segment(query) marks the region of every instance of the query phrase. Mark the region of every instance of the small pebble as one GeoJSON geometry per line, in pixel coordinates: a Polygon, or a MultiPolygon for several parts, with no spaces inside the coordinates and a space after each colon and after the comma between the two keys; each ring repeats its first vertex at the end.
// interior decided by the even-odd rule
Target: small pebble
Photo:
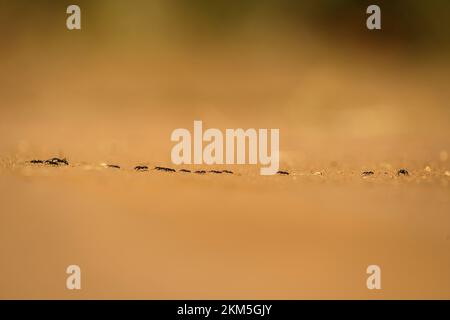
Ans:
{"type": "Polygon", "coordinates": [[[426,166],[424,169],[424,171],[429,172],[429,174],[432,170],[430,166],[426,166]]]}
{"type": "Polygon", "coordinates": [[[313,175],[315,176],[322,175],[322,172],[318,171],[316,172],[314,172],[313,175]]]}
{"type": "Polygon", "coordinates": [[[450,176],[450,171],[445,171],[444,175],[446,176],[450,176]]]}

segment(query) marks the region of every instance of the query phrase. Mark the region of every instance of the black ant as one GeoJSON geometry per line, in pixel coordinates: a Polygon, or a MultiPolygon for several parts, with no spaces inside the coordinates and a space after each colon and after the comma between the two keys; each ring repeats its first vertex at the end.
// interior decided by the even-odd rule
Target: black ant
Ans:
{"type": "Polygon", "coordinates": [[[221,172],[229,174],[233,174],[233,172],[228,170],[224,170],[221,172]]]}
{"type": "Polygon", "coordinates": [[[206,171],[202,170],[198,170],[193,173],[200,174],[206,174],[206,171]]]}
{"type": "Polygon", "coordinates": [[[223,172],[224,171],[215,170],[211,170],[208,172],[218,174],[222,174],[223,172]]]}
{"type": "Polygon", "coordinates": [[[107,167],[110,168],[120,169],[121,167],[118,165],[108,164],[107,167]]]}
{"type": "Polygon", "coordinates": [[[38,160],[32,159],[34,160],[28,161],[32,164],[42,164],[45,162],[42,160],[38,160]]]}
{"type": "Polygon", "coordinates": [[[49,165],[56,166],[63,164],[65,165],[69,165],[69,163],[66,158],[62,159],[54,157],[54,158],[49,159],[45,161],[45,164],[49,165]]]}
{"type": "Polygon", "coordinates": [[[289,172],[285,171],[277,171],[277,174],[284,175],[289,175],[289,172]]]}
{"type": "Polygon", "coordinates": [[[171,168],[163,167],[155,166],[157,167],[154,167],[155,170],[169,172],[176,172],[176,170],[171,168]]]}
{"type": "Polygon", "coordinates": [[[375,175],[374,174],[374,172],[372,171],[365,171],[360,175],[365,176],[375,175]]]}
{"type": "Polygon", "coordinates": [[[134,170],[139,171],[147,171],[148,169],[148,167],[146,166],[136,166],[134,169],[134,170]]]}
{"type": "Polygon", "coordinates": [[[402,175],[407,176],[409,175],[409,172],[405,169],[401,169],[399,170],[398,170],[397,174],[398,176],[402,175]]]}
{"type": "Polygon", "coordinates": [[[69,163],[66,158],[62,159],[58,158],[53,158],[50,160],[61,164],[69,165],[69,163]]]}
{"type": "Polygon", "coordinates": [[[180,172],[191,173],[191,170],[183,169],[179,170],[180,172]]]}

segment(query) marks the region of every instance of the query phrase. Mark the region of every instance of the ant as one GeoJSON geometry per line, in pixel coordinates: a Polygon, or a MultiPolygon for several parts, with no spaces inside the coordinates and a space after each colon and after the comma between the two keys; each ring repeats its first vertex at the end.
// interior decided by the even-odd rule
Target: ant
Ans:
{"type": "Polygon", "coordinates": [[[399,170],[398,170],[397,174],[398,176],[402,175],[407,176],[409,175],[409,172],[405,169],[401,169],[399,170]]]}
{"type": "Polygon", "coordinates": [[[218,174],[222,174],[223,172],[224,171],[215,170],[211,170],[208,172],[218,174]]]}
{"type": "Polygon", "coordinates": [[[121,167],[118,165],[108,164],[107,167],[110,168],[120,169],[121,167]]]}
{"type": "Polygon", "coordinates": [[[198,170],[193,173],[200,174],[206,174],[206,171],[202,170],[198,170]]]}
{"type": "Polygon", "coordinates": [[[277,171],[277,174],[284,175],[289,175],[289,172],[285,171],[277,171]]]}
{"type": "Polygon", "coordinates": [[[59,163],[54,161],[48,160],[46,160],[45,163],[47,165],[58,166],[59,164],[59,163]]]}
{"type": "Polygon", "coordinates": [[[191,173],[191,170],[183,169],[179,170],[180,172],[191,173]]]}
{"type": "Polygon", "coordinates": [[[54,158],[49,159],[45,161],[45,164],[50,165],[57,166],[62,164],[67,165],[69,165],[69,163],[66,158],[62,159],[54,157],[54,158]]]}
{"type": "Polygon", "coordinates": [[[134,170],[139,171],[147,171],[148,169],[148,167],[146,166],[136,166],[134,169],[134,170]]]}
{"type": "Polygon", "coordinates": [[[171,168],[161,167],[158,166],[154,167],[154,170],[169,172],[176,172],[176,170],[171,168]]]}
{"type": "Polygon", "coordinates": [[[365,171],[360,175],[365,176],[375,175],[374,174],[374,172],[372,171],[365,171]]]}
{"type": "Polygon", "coordinates": [[[45,162],[42,160],[38,160],[34,159],[30,161],[28,161],[32,164],[42,164],[45,162]]]}

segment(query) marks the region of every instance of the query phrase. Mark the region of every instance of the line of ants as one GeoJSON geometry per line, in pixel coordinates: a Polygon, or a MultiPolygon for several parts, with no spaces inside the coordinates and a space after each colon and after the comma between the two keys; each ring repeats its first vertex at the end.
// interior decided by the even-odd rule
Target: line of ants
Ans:
{"type": "MultiPolygon", "coordinates": [[[[28,162],[34,164],[39,164],[51,166],[60,166],[62,165],[66,166],[70,164],[66,158],[59,158],[55,157],[47,160],[38,160],[34,159],[28,162]]],[[[202,170],[197,170],[193,171],[186,169],[181,169],[177,172],[188,173],[193,173],[202,175],[207,173],[220,174],[234,174],[234,172],[229,170],[208,170],[210,171],[202,170]]],[[[167,172],[176,172],[178,171],[172,168],[159,166],[155,166],[152,170],[167,172]]],[[[147,171],[149,170],[148,166],[144,165],[139,165],[134,167],[134,171],[147,171]]],[[[400,169],[396,172],[398,176],[409,176],[409,172],[405,169],[400,169]]],[[[374,171],[363,171],[360,176],[366,177],[374,175],[374,171]]],[[[106,167],[116,169],[121,169],[120,165],[110,164],[106,164],[106,167]]],[[[287,171],[278,171],[277,174],[280,175],[288,175],[291,174],[287,171]]]]}
{"type": "Polygon", "coordinates": [[[33,164],[43,164],[53,166],[65,165],[69,165],[69,163],[66,158],[62,159],[56,157],[46,160],[31,160],[30,163],[33,164]]]}
{"type": "MultiPolygon", "coordinates": [[[[66,158],[63,159],[55,157],[47,160],[42,160],[34,159],[28,162],[31,164],[39,164],[51,166],[59,166],[63,165],[66,166],[70,164],[66,158]]],[[[229,170],[211,170],[207,171],[203,170],[197,170],[192,173],[201,174],[211,173],[218,174],[223,174],[221,173],[230,174],[234,174],[234,172],[229,170]]],[[[155,166],[152,170],[162,171],[167,172],[176,172],[176,170],[172,168],[165,167],[159,166],[155,166]]],[[[149,170],[148,166],[144,165],[139,165],[134,167],[134,171],[147,171],[149,170]]],[[[117,169],[121,169],[120,165],[112,164],[106,164],[105,166],[109,168],[117,169]]],[[[179,172],[187,173],[191,173],[193,171],[186,169],[180,169],[179,172]]]]}
{"type": "MultiPolygon", "coordinates": [[[[188,169],[180,169],[178,172],[188,173],[203,174],[209,173],[220,174],[224,174],[222,173],[229,174],[234,174],[233,171],[227,170],[208,170],[210,171],[202,170],[197,170],[193,171],[188,169]]],[[[176,170],[172,168],[157,166],[156,166],[152,169],[154,170],[168,172],[177,172],[176,170]]],[[[148,166],[136,166],[135,168],[134,166],[134,170],[139,171],[147,171],[149,170],[148,166]]]]}

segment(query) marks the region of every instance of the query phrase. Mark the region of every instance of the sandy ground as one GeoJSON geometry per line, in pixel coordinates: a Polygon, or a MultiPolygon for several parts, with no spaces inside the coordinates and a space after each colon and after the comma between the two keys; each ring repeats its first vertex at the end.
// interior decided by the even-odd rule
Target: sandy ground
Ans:
{"type": "Polygon", "coordinates": [[[2,256],[0,284],[2,298],[251,298],[259,299],[298,298],[450,298],[450,251],[449,178],[442,167],[434,167],[430,173],[420,167],[409,167],[410,176],[396,176],[396,170],[386,165],[373,168],[375,176],[361,178],[359,170],[342,169],[338,166],[323,168],[320,176],[313,171],[290,168],[290,176],[261,177],[253,169],[236,169],[233,175],[154,172],[135,172],[130,166],[120,169],[104,168],[99,165],[75,163],[63,168],[15,163],[2,165],[0,185],[1,200],[0,251],[2,256]],[[65,267],[77,263],[82,269],[82,291],[73,292],[65,289],[65,267]],[[366,287],[366,267],[377,263],[382,269],[382,291],[369,291],[366,287]]]}

